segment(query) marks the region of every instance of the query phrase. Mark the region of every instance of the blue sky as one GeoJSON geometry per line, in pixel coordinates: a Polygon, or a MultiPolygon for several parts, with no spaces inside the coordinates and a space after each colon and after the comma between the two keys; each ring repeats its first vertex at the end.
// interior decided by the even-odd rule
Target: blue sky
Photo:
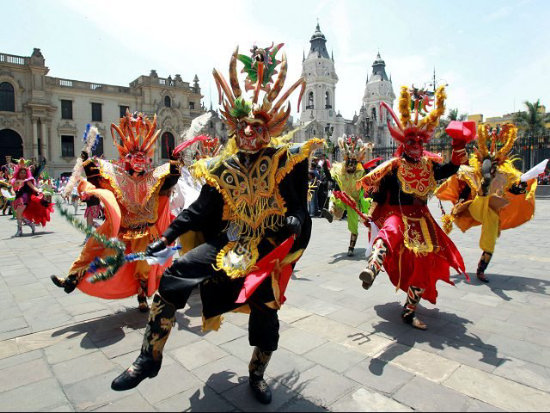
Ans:
{"type": "Polygon", "coordinates": [[[448,107],[458,107],[460,111],[495,116],[522,108],[523,101],[539,99],[550,108],[550,2],[545,0],[490,0],[434,1],[374,0],[262,1],[242,0],[218,1],[181,1],[20,0],[4,2],[0,32],[2,43],[0,51],[17,55],[30,55],[34,46],[41,48],[52,76],[103,83],[124,85],[155,68],[161,78],[178,73],[188,82],[197,74],[200,78],[205,104],[216,100],[211,73],[213,66],[226,72],[230,55],[237,44],[245,52],[255,42],[259,45],[285,41],[289,64],[289,83],[300,75],[303,50],[307,51],[318,17],[329,51],[333,49],[339,80],[336,91],[336,106],[347,119],[360,107],[366,77],[379,50],[392,77],[396,94],[402,84],[421,86],[431,80],[434,65],[438,80],[448,84],[448,107]]]}

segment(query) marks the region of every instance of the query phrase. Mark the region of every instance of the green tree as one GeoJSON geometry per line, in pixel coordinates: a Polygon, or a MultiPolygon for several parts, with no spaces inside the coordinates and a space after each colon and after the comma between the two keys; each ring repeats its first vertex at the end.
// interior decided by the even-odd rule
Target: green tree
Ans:
{"type": "Polygon", "coordinates": [[[543,112],[543,107],[540,103],[540,99],[535,102],[524,101],[527,111],[517,113],[514,117],[514,121],[518,127],[522,131],[524,136],[537,137],[543,135],[547,130],[544,123],[550,122],[550,114],[543,112]]]}

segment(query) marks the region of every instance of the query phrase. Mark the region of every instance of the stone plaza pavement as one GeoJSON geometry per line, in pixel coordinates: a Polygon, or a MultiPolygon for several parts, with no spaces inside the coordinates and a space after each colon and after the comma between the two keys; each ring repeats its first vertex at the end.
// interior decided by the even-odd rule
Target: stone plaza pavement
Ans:
{"type": "MultiPolygon", "coordinates": [[[[437,307],[424,302],[418,313],[429,326],[429,331],[416,331],[400,322],[400,312],[405,293],[397,292],[382,273],[368,292],[363,290],[357,277],[364,263],[366,230],[360,234],[355,258],[346,257],[349,236],[344,220],[331,224],[320,218],[314,219],[312,242],[299,264],[287,292],[288,302],[280,312],[281,326],[280,346],[267,370],[274,394],[273,403],[266,407],[255,402],[247,386],[247,366],[252,351],[247,340],[247,315],[229,314],[219,332],[201,333],[200,301],[195,293],[188,307],[178,313],[176,325],[167,344],[163,366],[157,378],[144,381],[138,389],[120,393],[111,391],[110,382],[137,356],[147,316],[137,311],[135,298],[116,301],[103,300],[87,296],[78,291],[68,295],[52,285],[49,275],[64,273],[78,253],[83,237],[57,214],[44,230],[12,240],[16,222],[0,215],[0,410],[107,411],[238,411],[261,410],[296,411],[403,411],[410,410],[433,411],[550,411],[550,288],[549,265],[550,200],[537,200],[537,216],[521,228],[503,232],[488,272],[491,283],[483,286],[475,278],[469,283],[454,275],[455,287],[440,283],[437,307]]],[[[463,254],[469,273],[474,273],[480,254],[478,247],[479,228],[466,235],[455,229],[451,235],[463,254]]],[[[432,200],[430,209],[439,217],[438,205],[432,200]]]]}

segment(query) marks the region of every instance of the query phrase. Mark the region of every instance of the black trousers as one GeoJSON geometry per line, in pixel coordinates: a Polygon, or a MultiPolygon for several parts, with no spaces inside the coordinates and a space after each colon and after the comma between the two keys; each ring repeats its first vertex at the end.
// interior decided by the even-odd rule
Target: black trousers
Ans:
{"type": "MultiPolygon", "coordinates": [[[[173,263],[170,267],[166,269],[161,279],[158,293],[179,310],[185,306],[193,289],[205,281],[218,277],[228,277],[224,271],[215,270],[216,256],[227,242],[227,238],[223,238],[202,244],[188,252],[173,263]]],[[[278,348],[279,332],[278,311],[270,308],[253,294],[247,303],[250,307],[249,328],[249,342],[251,346],[256,346],[265,351],[274,351],[278,348]]]]}

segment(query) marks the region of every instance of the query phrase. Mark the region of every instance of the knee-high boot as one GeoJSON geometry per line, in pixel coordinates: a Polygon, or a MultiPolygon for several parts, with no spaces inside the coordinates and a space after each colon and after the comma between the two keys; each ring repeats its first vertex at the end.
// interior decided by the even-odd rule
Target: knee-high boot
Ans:
{"type": "Polygon", "coordinates": [[[347,256],[353,256],[354,254],[354,248],[356,244],[358,236],[358,234],[355,234],[351,233],[350,240],[350,244],[348,250],[347,256]]]}
{"type": "Polygon", "coordinates": [[[478,264],[478,266],[476,274],[478,279],[483,282],[487,283],[489,282],[488,278],[484,274],[488,266],[493,254],[486,251],[485,250],[482,254],[482,255],[478,264]]]}
{"type": "Polygon", "coordinates": [[[367,265],[360,274],[359,277],[363,284],[363,288],[368,289],[371,287],[376,277],[381,270],[387,253],[387,248],[382,239],[377,239],[372,248],[371,254],[367,260],[367,265]]]}
{"type": "Polygon", "coordinates": [[[411,285],[408,289],[406,302],[403,308],[401,316],[404,322],[411,325],[416,328],[423,330],[427,330],[427,325],[417,318],[415,312],[422,295],[425,290],[411,285]]]}
{"type": "Polygon", "coordinates": [[[132,365],[120,375],[112,381],[111,387],[113,390],[120,391],[128,390],[136,387],[143,379],[155,377],[160,369],[162,361],[162,353],[166,342],[175,321],[175,315],[176,307],[162,298],[159,294],[155,294],[149,315],[149,320],[144,334],[144,338],[140,354],[132,365]]]}
{"type": "Polygon", "coordinates": [[[249,384],[257,400],[264,404],[269,404],[272,399],[272,393],[264,377],[265,370],[271,358],[273,351],[262,351],[259,347],[255,347],[253,353],[249,366],[249,384]]]}

